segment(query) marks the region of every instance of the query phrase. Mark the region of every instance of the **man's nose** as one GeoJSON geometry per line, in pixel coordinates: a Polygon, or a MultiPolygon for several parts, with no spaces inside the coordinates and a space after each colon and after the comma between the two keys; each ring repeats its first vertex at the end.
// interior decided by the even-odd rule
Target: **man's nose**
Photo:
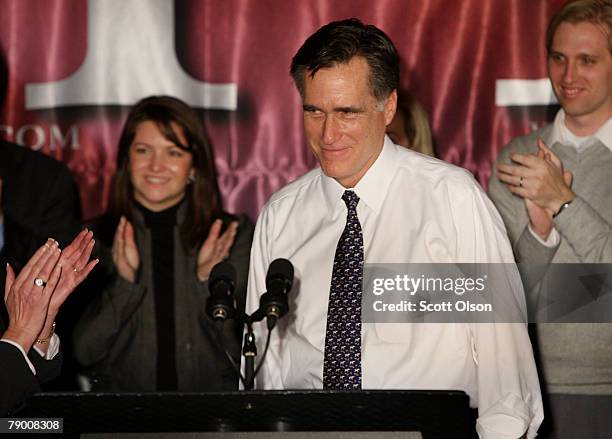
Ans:
{"type": "Polygon", "coordinates": [[[571,83],[574,81],[576,74],[576,63],[573,61],[568,61],[565,65],[563,75],[563,81],[566,83],[571,83]]]}
{"type": "Polygon", "coordinates": [[[337,122],[333,114],[328,114],[325,118],[323,125],[322,139],[325,144],[333,144],[337,139],[338,133],[338,129],[337,122]]]}

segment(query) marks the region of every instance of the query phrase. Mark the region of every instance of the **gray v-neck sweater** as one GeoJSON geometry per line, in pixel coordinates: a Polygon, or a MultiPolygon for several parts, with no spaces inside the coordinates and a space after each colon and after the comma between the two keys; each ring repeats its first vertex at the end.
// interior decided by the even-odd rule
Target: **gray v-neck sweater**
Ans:
{"type": "MultiPolygon", "coordinates": [[[[612,263],[612,151],[599,141],[579,152],[574,147],[555,143],[551,148],[563,163],[565,168],[573,173],[572,189],[578,197],[555,220],[555,227],[561,236],[559,245],[551,248],[543,245],[527,230],[528,218],[523,199],[513,195],[497,178],[495,171],[489,181],[489,194],[503,217],[518,263],[612,263]]],[[[543,323],[537,325],[538,341],[545,382],[548,391],[552,393],[597,394],[612,394],[612,324],[596,323],[543,323]]],[[[553,125],[549,125],[528,135],[514,139],[501,153],[496,161],[508,163],[510,153],[535,153],[537,149],[536,142],[539,136],[549,145],[553,125]]]]}

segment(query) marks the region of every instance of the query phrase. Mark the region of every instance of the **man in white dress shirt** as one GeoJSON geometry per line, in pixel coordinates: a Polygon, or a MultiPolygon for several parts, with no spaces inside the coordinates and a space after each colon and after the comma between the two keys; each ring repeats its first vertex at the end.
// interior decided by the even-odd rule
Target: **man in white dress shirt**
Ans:
{"type": "MultiPolygon", "coordinates": [[[[330,388],[325,381],[328,309],[337,244],[352,214],[342,194],[349,191],[357,195],[356,215],[362,231],[363,263],[457,263],[512,262],[513,257],[500,216],[468,172],[393,144],[384,133],[396,110],[399,64],[396,49],[383,31],[353,19],[330,23],[308,38],[292,60],[291,73],[302,98],[307,143],[321,165],[274,194],[258,218],[252,250],[246,311],[253,313],[265,288],[266,269],[275,258],[287,258],[294,264],[296,277],[290,300],[293,309],[272,334],[270,347],[257,380],[257,387],[268,389],[311,389],[330,388]]],[[[471,406],[480,408],[476,431],[485,438],[534,437],[543,416],[537,375],[525,324],[381,324],[361,322],[357,389],[460,389],[469,393],[471,406]]],[[[256,326],[259,340],[265,340],[265,325],[256,326]]],[[[519,285],[517,295],[523,300],[519,285]]]]}

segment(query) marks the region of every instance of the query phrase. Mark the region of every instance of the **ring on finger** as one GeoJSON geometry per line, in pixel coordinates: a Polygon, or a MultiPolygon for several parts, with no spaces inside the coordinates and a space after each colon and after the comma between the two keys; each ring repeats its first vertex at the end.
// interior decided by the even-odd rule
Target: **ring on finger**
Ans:
{"type": "Polygon", "coordinates": [[[43,287],[44,288],[46,286],[47,282],[42,279],[43,278],[35,278],[34,280],[34,284],[39,287],[43,287]]]}

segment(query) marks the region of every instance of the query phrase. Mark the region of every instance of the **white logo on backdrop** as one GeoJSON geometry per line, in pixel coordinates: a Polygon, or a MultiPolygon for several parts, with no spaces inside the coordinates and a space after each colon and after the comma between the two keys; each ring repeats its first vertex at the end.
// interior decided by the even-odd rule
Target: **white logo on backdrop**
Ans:
{"type": "Polygon", "coordinates": [[[194,107],[212,109],[237,110],[237,84],[213,84],[200,81],[188,75],[180,66],[175,50],[174,17],[174,0],[88,0],[87,25],[87,52],[84,62],[77,71],[68,77],[56,82],[27,84],[25,92],[26,109],[30,110],[69,106],[104,105],[129,105],[146,96],[154,94],[166,94],[178,97],[194,107]]]}
{"type": "Polygon", "coordinates": [[[504,79],[496,80],[496,106],[534,106],[539,105],[543,106],[557,103],[548,78],[534,80],[512,79],[504,79]]]}

